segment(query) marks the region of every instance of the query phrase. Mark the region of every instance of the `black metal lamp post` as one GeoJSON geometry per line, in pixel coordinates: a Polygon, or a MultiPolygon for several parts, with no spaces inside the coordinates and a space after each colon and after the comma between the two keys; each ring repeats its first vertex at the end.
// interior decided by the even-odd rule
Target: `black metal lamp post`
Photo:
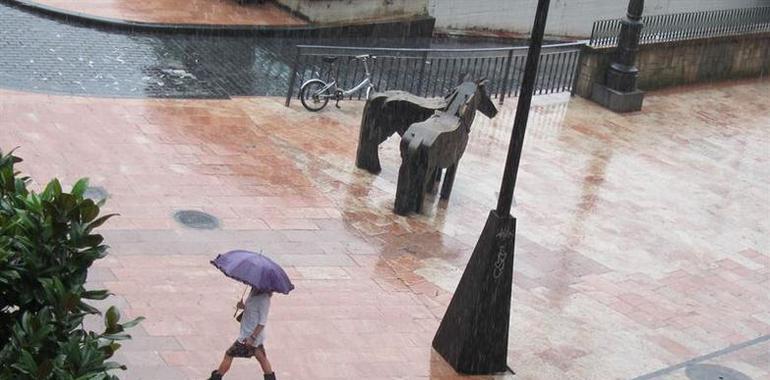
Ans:
{"type": "Polygon", "coordinates": [[[644,93],[637,88],[638,70],[635,64],[643,24],[641,20],[644,6],[644,0],[630,0],[626,17],[621,23],[621,29],[618,40],[618,46],[613,61],[606,74],[606,84],[594,83],[592,91],[592,99],[615,112],[629,112],[641,110],[643,101],[644,93]]]}
{"type": "Polygon", "coordinates": [[[534,92],[542,43],[550,0],[539,0],[537,7],[529,50],[500,192],[497,209],[490,212],[488,219],[433,341],[433,348],[445,358],[456,371],[465,374],[489,374],[507,371],[507,354],[511,301],[515,231],[516,221],[510,214],[514,191],[532,97],[534,92]]]}

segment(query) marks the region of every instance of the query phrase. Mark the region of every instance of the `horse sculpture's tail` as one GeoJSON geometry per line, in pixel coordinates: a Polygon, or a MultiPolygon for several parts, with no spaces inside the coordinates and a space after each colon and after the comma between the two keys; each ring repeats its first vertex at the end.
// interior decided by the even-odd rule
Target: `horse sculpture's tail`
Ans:
{"type": "Polygon", "coordinates": [[[376,124],[382,116],[382,109],[387,96],[383,94],[377,94],[366,102],[364,109],[360,128],[359,141],[356,158],[356,166],[371,173],[376,174],[381,171],[381,167],[377,151],[379,143],[379,135],[376,124]]]}

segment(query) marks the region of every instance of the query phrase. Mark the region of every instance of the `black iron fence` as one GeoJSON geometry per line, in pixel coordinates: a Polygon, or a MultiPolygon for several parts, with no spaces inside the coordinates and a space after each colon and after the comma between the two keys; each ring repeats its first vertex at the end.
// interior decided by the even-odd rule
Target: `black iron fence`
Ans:
{"type": "MultiPolygon", "coordinates": [[[[770,32],[770,7],[761,7],[757,8],[750,8],[710,11],[648,16],[642,18],[643,26],[640,43],[644,44],[700,38],[716,37],[740,34],[763,32],[770,32]]],[[[621,19],[614,19],[610,20],[602,20],[594,22],[589,45],[596,47],[616,46],[621,25],[621,19]]]]}
{"type": "MultiPolygon", "coordinates": [[[[487,78],[487,91],[502,104],[505,98],[518,96],[521,84],[528,47],[465,49],[376,48],[297,45],[293,69],[286,98],[286,106],[290,104],[291,98],[299,93],[299,88],[304,81],[313,78],[327,79],[331,76],[336,78],[340,87],[351,88],[362,81],[365,75],[362,64],[352,58],[358,55],[371,54],[377,57],[370,64],[372,80],[378,91],[393,90],[404,90],[420,96],[429,97],[443,96],[467,75],[474,79],[487,78]],[[323,62],[322,58],[329,56],[339,57],[333,66],[323,62]]],[[[544,46],[541,54],[536,93],[541,94],[571,91],[576,78],[580,49],[586,42],[577,42],[544,46]]],[[[360,99],[365,95],[362,91],[350,97],[360,99]]]]}

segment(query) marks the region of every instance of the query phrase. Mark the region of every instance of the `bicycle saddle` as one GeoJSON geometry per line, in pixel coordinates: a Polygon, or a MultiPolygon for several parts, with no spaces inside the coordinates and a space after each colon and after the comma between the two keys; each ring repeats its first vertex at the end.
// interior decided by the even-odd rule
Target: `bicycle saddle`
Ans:
{"type": "Polygon", "coordinates": [[[335,56],[326,56],[322,58],[322,61],[326,63],[333,63],[339,58],[335,56]]]}

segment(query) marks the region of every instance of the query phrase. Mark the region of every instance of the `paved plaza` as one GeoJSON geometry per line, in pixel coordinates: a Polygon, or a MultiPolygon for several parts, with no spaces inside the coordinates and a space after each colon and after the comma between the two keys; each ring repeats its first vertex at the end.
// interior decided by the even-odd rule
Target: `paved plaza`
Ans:
{"type": "MultiPolygon", "coordinates": [[[[297,288],[289,296],[275,295],[268,330],[267,351],[280,379],[450,379],[458,377],[429,346],[490,209],[495,205],[516,102],[509,98],[496,119],[477,116],[450,201],[431,201],[426,215],[400,217],[391,213],[400,158],[396,138],[384,142],[381,151],[383,173],[374,176],[353,166],[363,102],[344,102],[343,107],[310,114],[295,103],[288,109],[278,97],[249,97],[215,100],[126,99],[59,96],[4,90],[0,92],[0,146],[4,151],[19,145],[20,168],[39,185],[55,176],[70,184],[82,176],[108,193],[106,212],[121,213],[102,228],[112,253],[90,270],[89,286],[108,288],[117,295],[107,300],[129,317],[146,316],[116,357],[130,367],[124,379],[205,379],[239,331],[231,313],[243,288],[208,264],[219,253],[235,248],[262,250],[286,267],[297,288]],[[200,210],[215,216],[221,226],[213,230],[194,230],[178,224],[172,216],[178,210],[200,210]]],[[[770,131],[770,82],[764,80],[687,87],[648,94],[643,112],[619,116],[583,99],[561,94],[535,97],[513,209],[518,222],[508,364],[515,373],[496,377],[517,379],[688,379],[688,373],[716,364],[757,379],[770,379],[770,265],[770,193],[770,131]]],[[[229,379],[260,378],[257,362],[236,361],[229,379]]]]}
{"type": "MultiPolygon", "coordinates": [[[[216,255],[234,249],[261,251],[285,267],[296,287],[289,296],[274,295],[267,330],[266,350],[279,379],[461,379],[430,345],[491,208],[495,208],[517,101],[508,97],[494,120],[477,114],[450,200],[428,199],[424,214],[401,217],[392,212],[401,155],[397,136],[381,145],[382,172],[375,176],[354,166],[363,102],[349,101],[313,114],[296,102],[285,108],[283,97],[296,65],[296,44],[308,42],[300,38],[215,33],[216,28],[303,29],[306,22],[272,3],[240,6],[233,0],[0,0],[0,151],[18,147],[22,170],[39,190],[54,176],[69,186],[82,177],[90,178],[89,196],[107,199],[103,212],[120,214],[101,227],[111,253],[89,270],[88,287],[109,289],[116,295],[95,305],[102,309],[116,304],[125,318],[146,317],[114,358],[129,367],[118,376],[130,380],[205,379],[239,333],[233,309],[245,288],[209,264],[216,255]],[[179,222],[179,211],[200,211],[215,218],[210,229],[191,228],[179,222]],[[99,21],[92,25],[33,9],[35,4],[99,21]],[[106,19],[162,25],[156,29],[103,26],[106,19]],[[168,31],[168,24],[185,24],[202,32],[189,34],[168,31]]],[[[507,373],[478,379],[544,380],[770,380],[770,81],[765,78],[681,87],[647,93],[642,112],[620,115],[566,92],[534,97],[512,212],[518,220],[507,373]]],[[[405,42],[437,47],[503,46],[511,41],[466,41],[431,38],[405,42]]],[[[239,360],[225,379],[263,378],[257,360],[239,360]]],[[[397,41],[379,37],[362,42],[329,35],[313,43],[397,46],[397,41]]],[[[86,327],[100,329],[100,321],[89,319],[86,327]]]]}

